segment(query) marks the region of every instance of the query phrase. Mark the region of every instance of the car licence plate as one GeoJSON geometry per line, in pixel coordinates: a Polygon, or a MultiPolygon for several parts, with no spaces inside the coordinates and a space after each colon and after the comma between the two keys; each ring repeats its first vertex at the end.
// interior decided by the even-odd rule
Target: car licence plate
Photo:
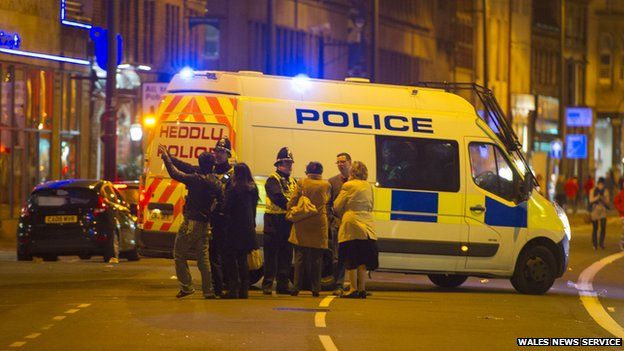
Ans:
{"type": "Polygon", "coordinates": [[[48,224],[57,224],[72,223],[76,223],[77,221],[77,216],[73,215],[58,215],[56,216],[46,216],[45,219],[45,223],[48,224]]]}

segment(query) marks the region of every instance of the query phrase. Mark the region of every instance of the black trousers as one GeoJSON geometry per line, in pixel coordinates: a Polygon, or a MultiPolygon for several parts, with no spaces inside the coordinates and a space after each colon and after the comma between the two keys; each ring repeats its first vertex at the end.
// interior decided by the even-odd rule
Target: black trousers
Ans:
{"type": "Polygon", "coordinates": [[[223,225],[215,223],[212,230],[212,236],[209,248],[209,254],[213,284],[215,294],[220,295],[223,291],[223,270],[222,266],[223,256],[224,227],[223,225]]]}
{"type": "Polygon", "coordinates": [[[600,247],[604,247],[604,243],[606,232],[606,218],[601,219],[592,221],[592,243],[594,247],[598,247],[597,243],[598,244],[599,243],[600,247]],[[600,225],[600,235],[599,242],[598,242],[597,241],[597,234],[599,223],[600,225]]]}
{"type": "Polygon", "coordinates": [[[323,249],[304,247],[294,245],[294,290],[297,291],[301,290],[304,284],[304,277],[307,277],[310,287],[310,291],[318,293],[321,289],[321,269],[322,265],[323,249]]]}
{"type": "Polygon", "coordinates": [[[345,265],[344,261],[339,259],[338,248],[339,250],[338,237],[338,228],[334,227],[333,229],[330,225],[330,242],[329,242],[331,250],[332,256],[333,271],[334,285],[334,289],[343,288],[345,276],[345,265]]]}
{"type": "Polygon", "coordinates": [[[267,225],[267,218],[271,223],[272,232],[265,231],[263,239],[264,263],[264,277],[262,285],[263,289],[267,289],[272,288],[275,279],[277,282],[276,290],[283,292],[288,291],[288,284],[291,270],[293,254],[292,246],[288,241],[292,224],[285,219],[285,215],[265,215],[265,228],[267,225]]]}
{"type": "Polygon", "coordinates": [[[249,270],[247,258],[248,252],[244,251],[234,250],[230,251],[228,250],[224,256],[224,269],[228,279],[228,290],[230,294],[237,295],[241,297],[247,297],[249,286],[249,270]]]}

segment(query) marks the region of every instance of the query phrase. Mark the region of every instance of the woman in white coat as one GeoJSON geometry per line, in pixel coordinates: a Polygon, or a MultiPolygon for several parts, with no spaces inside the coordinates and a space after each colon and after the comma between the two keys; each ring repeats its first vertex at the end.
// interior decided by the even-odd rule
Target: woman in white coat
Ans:
{"type": "Polygon", "coordinates": [[[334,202],[334,211],[342,219],[338,234],[339,250],[339,259],[344,262],[350,282],[350,291],[341,296],[345,298],[366,298],[365,280],[367,270],[374,270],[378,268],[378,253],[376,241],[377,239],[374,228],[374,218],[373,213],[374,201],[372,185],[367,182],[368,172],[367,168],[361,161],[354,161],[351,170],[349,180],[343,184],[341,191],[334,202]]]}

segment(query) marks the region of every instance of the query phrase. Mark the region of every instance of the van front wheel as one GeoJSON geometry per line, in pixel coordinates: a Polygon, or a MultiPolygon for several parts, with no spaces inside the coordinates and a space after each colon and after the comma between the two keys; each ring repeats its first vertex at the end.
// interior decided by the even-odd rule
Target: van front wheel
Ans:
{"type": "Polygon", "coordinates": [[[428,276],[431,281],[436,285],[443,288],[454,288],[459,286],[466,281],[468,277],[464,275],[442,274],[429,274],[428,276]]]}
{"type": "Polygon", "coordinates": [[[543,294],[551,288],[554,282],[556,274],[556,261],[552,252],[544,246],[537,245],[529,248],[523,251],[518,259],[514,273],[511,279],[511,283],[518,292],[525,294],[531,294],[536,295],[543,294]]]}

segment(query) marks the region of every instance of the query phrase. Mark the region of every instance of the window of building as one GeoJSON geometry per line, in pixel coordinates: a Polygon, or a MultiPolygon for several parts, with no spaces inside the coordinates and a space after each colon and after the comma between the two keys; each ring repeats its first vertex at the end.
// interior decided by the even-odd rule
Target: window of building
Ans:
{"type": "Polygon", "coordinates": [[[382,136],[377,135],[376,140],[377,166],[377,180],[380,187],[414,190],[432,191],[455,192],[459,191],[460,184],[459,177],[459,167],[458,142],[451,140],[447,140],[382,136]]]}
{"type": "Polygon", "coordinates": [[[610,84],[612,79],[613,61],[612,55],[613,45],[612,36],[607,33],[601,33],[600,37],[599,48],[600,51],[599,56],[599,82],[603,84],[610,84]]]}
{"type": "Polygon", "coordinates": [[[205,54],[205,58],[209,60],[215,60],[219,59],[220,43],[220,31],[218,27],[214,25],[205,25],[205,48],[204,52],[205,54]]]}
{"type": "Polygon", "coordinates": [[[143,33],[144,37],[143,44],[143,61],[148,64],[154,63],[153,59],[154,57],[154,53],[153,49],[154,45],[154,33],[155,29],[154,25],[155,9],[155,4],[153,0],[145,0],[143,7],[143,33]]]}
{"type": "Polygon", "coordinates": [[[500,149],[494,145],[486,143],[470,143],[469,148],[471,167],[471,175],[476,185],[485,190],[504,199],[511,201],[514,199],[514,179],[518,179],[509,163],[500,149]]]}

